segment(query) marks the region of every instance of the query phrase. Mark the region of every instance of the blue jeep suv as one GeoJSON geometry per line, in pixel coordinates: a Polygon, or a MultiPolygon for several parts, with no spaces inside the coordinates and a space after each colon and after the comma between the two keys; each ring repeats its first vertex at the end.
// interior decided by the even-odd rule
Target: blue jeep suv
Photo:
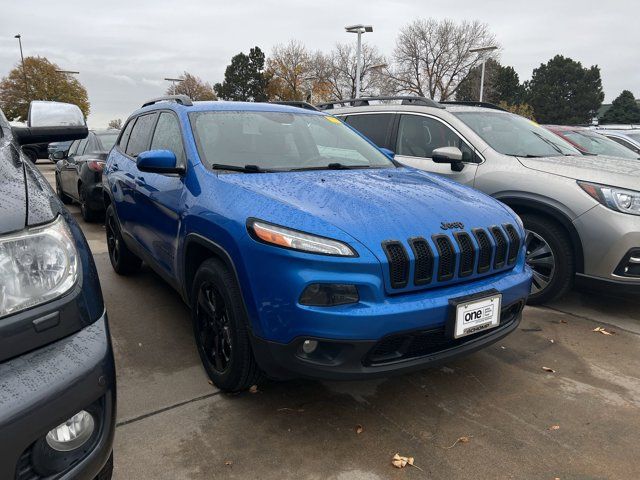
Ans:
{"type": "Polygon", "coordinates": [[[480,349],[516,329],[530,288],[531,275],[524,262],[522,223],[508,207],[477,191],[437,176],[397,165],[391,152],[383,151],[331,115],[284,105],[231,102],[192,102],[188,97],[176,96],[150,101],[129,118],[108,158],[103,175],[106,211],[106,235],[112,266],[118,274],[129,274],[139,269],[143,261],[174,287],[190,306],[196,343],[207,374],[220,389],[235,391],[255,384],[262,372],[279,379],[300,376],[341,379],[381,375],[415,369],[480,349]]]}

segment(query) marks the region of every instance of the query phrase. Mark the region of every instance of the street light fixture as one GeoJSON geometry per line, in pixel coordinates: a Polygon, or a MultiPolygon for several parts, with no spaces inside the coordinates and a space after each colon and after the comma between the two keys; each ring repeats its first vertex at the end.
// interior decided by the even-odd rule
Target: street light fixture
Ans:
{"type": "MultiPolygon", "coordinates": [[[[496,46],[485,46],[481,47],[474,48],[469,50],[470,53],[477,53],[481,56],[484,52],[493,51],[499,48],[496,46]]],[[[483,100],[484,78],[485,74],[485,69],[486,57],[483,57],[482,63],[481,74],[480,94],[479,101],[482,102],[483,100]]]]}
{"type": "Polygon", "coordinates": [[[76,71],[62,70],[56,70],[56,73],[67,74],[73,74],[77,75],[81,72],[76,71]]]}
{"type": "Polygon", "coordinates": [[[176,86],[176,82],[180,83],[180,82],[184,81],[184,78],[164,78],[165,81],[171,81],[172,83],[172,94],[175,94],[176,86]]]}
{"type": "Polygon", "coordinates": [[[17,34],[13,37],[17,39],[18,39],[21,58],[22,69],[24,77],[25,83],[26,99],[28,103],[29,92],[31,90],[29,89],[26,71],[24,61],[23,51],[21,41],[21,34],[17,34]]]}
{"type": "Polygon", "coordinates": [[[363,33],[369,33],[373,31],[373,27],[370,25],[357,24],[357,25],[346,26],[345,29],[347,33],[357,33],[357,41],[356,64],[356,85],[355,98],[360,98],[360,87],[361,65],[361,37],[363,33]]]}

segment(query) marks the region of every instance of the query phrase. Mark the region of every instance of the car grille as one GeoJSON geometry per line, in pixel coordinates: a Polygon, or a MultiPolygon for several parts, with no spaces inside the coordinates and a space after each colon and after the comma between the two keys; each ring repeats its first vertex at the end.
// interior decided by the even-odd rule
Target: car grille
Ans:
{"type": "Polygon", "coordinates": [[[433,329],[390,336],[382,339],[370,350],[363,360],[364,366],[377,366],[418,358],[437,353],[460,346],[482,336],[498,332],[507,328],[517,319],[524,306],[524,302],[520,301],[503,308],[502,307],[500,325],[493,329],[476,333],[459,339],[455,339],[447,335],[444,326],[433,329]]]}
{"type": "Polygon", "coordinates": [[[410,237],[407,241],[410,248],[405,248],[405,244],[398,240],[388,240],[381,244],[387,258],[390,283],[392,289],[402,289],[413,286],[417,287],[460,279],[461,280],[474,274],[489,274],[514,265],[523,242],[516,228],[511,223],[500,226],[493,226],[487,229],[479,228],[472,229],[470,233],[463,231],[456,232],[452,235],[440,234],[432,236],[430,240],[420,237],[410,237]]]}
{"type": "Polygon", "coordinates": [[[37,480],[41,478],[33,469],[31,461],[31,455],[32,447],[30,447],[26,450],[25,450],[19,459],[16,467],[15,480],[37,480]]]}

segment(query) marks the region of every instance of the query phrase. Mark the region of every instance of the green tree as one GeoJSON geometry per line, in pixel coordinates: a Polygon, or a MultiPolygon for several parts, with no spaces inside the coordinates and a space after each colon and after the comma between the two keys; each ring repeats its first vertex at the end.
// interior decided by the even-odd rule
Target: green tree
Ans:
{"type": "Polygon", "coordinates": [[[169,95],[185,95],[196,101],[217,100],[213,87],[210,84],[191,74],[185,71],[182,76],[180,82],[173,84],[168,88],[166,93],[169,95]]]}
{"type": "Polygon", "coordinates": [[[36,100],[58,101],[76,104],[81,110],[85,116],[89,116],[90,108],[87,91],[81,83],[70,74],[60,73],[60,67],[43,57],[25,57],[24,62],[24,72],[21,64],[12,69],[7,76],[0,81],[0,106],[9,120],[26,121],[30,102],[36,100]]]}
{"type": "MultiPolygon", "coordinates": [[[[523,89],[519,81],[518,75],[511,66],[503,66],[497,61],[493,59],[487,59],[485,67],[485,80],[484,85],[483,100],[498,105],[501,101],[511,105],[519,104],[522,100],[523,89]]],[[[456,93],[456,99],[460,101],[477,101],[479,97],[481,74],[481,66],[477,66],[470,70],[469,74],[461,81],[456,93]]]]}
{"type": "Polygon", "coordinates": [[[625,90],[612,102],[611,107],[604,115],[600,122],[601,124],[622,123],[620,124],[636,123],[640,123],[640,107],[631,91],[625,90]]]}
{"type": "Polygon", "coordinates": [[[226,100],[247,101],[254,101],[259,102],[267,100],[267,92],[268,78],[264,71],[265,63],[265,56],[261,49],[257,46],[250,49],[248,56],[242,52],[234,56],[225,71],[225,77],[223,82],[214,85],[214,89],[219,97],[226,100]]]}
{"type": "Polygon", "coordinates": [[[568,124],[583,124],[590,123],[604,98],[599,66],[592,66],[586,69],[580,62],[558,55],[533,71],[531,80],[526,83],[527,95],[527,101],[532,107],[536,117],[540,123],[568,124]]]}

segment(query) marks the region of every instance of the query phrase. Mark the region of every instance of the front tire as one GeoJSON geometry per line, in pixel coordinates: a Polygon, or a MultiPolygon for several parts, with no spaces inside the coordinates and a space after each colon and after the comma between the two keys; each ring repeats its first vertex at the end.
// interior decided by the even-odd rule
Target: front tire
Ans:
{"type": "Polygon", "coordinates": [[[191,297],[191,311],[195,340],[201,360],[208,376],[217,387],[224,391],[235,392],[247,389],[259,381],[261,374],[252,352],[247,325],[248,321],[244,308],[240,290],[234,277],[226,267],[218,259],[209,259],[204,262],[197,271],[194,279],[191,297]]]}
{"type": "Polygon", "coordinates": [[[556,222],[546,217],[533,214],[526,214],[521,216],[526,232],[525,242],[526,246],[526,261],[533,271],[533,281],[528,303],[532,305],[547,303],[564,295],[572,288],[575,275],[575,257],[570,238],[565,230],[556,222]]]}
{"type": "Polygon", "coordinates": [[[140,270],[142,263],[141,259],[134,254],[126,245],[121,234],[113,205],[109,205],[106,212],[105,226],[109,256],[114,271],[120,275],[129,275],[140,270]]]}

